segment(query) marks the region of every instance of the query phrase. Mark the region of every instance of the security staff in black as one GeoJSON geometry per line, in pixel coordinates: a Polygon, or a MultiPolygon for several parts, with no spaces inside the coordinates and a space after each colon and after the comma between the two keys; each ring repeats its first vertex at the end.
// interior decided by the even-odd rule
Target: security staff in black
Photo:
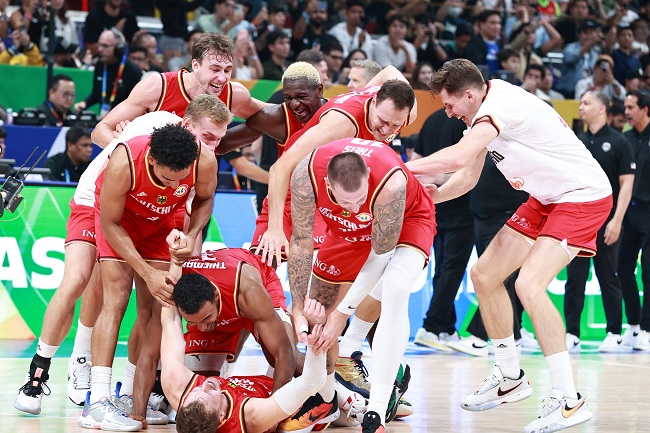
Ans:
{"type": "MultiPolygon", "coordinates": [[[[606,321],[607,338],[599,348],[600,352],[618,352],[621,346],[622,314],[622,292],[620,280],[616,274],[622,224],[631,197],[634,180],[634,162],[631,146],[626,137],[606,124],[610,102],[607,96],[594,91],[588,91],[580,99],[579,114],[588,129],[578,136],[606,173],[613,190],[614,206],[609,217],[597,234],[597,255],[593,257],[594,270],[600,286],[606,321]]],[[[567,333],[580,338],[580,318],[583,310],[585,297],[585,288],[589,273],[591,257],[576,257],[567,267],[567,281],[565,286],[564,309],[567,333]]]]}
{"type": "Polygon", "coordinates": [[[650,104],[650,96],[638,91],[631,91],[624,100],[625,114],[628,122],[633,128],[624,134],[632,146],[636,168],[631,202],[626,213],[623,224],[623,235],[619,257],[618,274],[621,281],[626,314],[629,326],[628,331],[623,337],[623,344],[634,341],[633,346],[636,350],[650,351],[650,295],[644,298],[643,312],[641,311],[640,298],[635,273],[639,250],[641,250],[641,275],[643,287],[650,289],[650,120],[649,116],[650,104]],[[634,332],[639,333],[635,338],[634,332]]]}
{"type": "MultiPolygon", "coordinates": [[[[457,339],[456,328],[456,314],[454,305],[455,297],[462,282],[473,247],[472,216],[469,210],[469,193],[452,200],[436,205],[437,234],[434,239],[435,270],[432,281],[433,287],[433,295],[421,328],[415,338],[415,343],[447,351],[445,340],[452,336],[457,339]]],[[[412,159],[427,156],[439,150],[457,143],[462,138],[466,125],[456,118],[448,118],[443,108],[432,114],[425,122],[419,134],[412,159]]],[[[447,175],[434,182],[440,184],[447,180],[447,175]]]]}

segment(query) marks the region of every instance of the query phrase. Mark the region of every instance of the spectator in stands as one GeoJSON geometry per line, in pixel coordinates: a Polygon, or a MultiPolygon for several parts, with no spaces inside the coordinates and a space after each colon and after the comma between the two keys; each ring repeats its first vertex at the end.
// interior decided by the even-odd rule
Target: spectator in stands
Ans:
{"type": "Polygon", "coordinates": [[[233,60],[233,72],[232,77],[241,80],[250,80],[261,79],[264,74],[263,67],[256,50],[255,45],[248,30],[244,28],[240,28],[237,33],[235,39],[235,45],[236,51],[233,60]]]}
{"type": "Polygon", "coordinates": [[[129,50],[128,56],[128,60],[132,62],[139,67],[143,75],[151,70],[150,66],[148,51],[145,47],[139,46],[135,46],[129,50]]]}
{"type": "Polygon", "coordinates": [[[124,59],[123,55],[126,48],[126,41],[123,35],[117,30],[112,28],[102,32],[97,45],[98,49],[98,60],[95,66],[93,78],[93,87],[90,94],[82,101],[75,104],[75,110],[80,111],[100,103],[100,118],[104,117],[112,108],[127,98],[131,91],[143,76],[139,67],[127,59],[124,59]],[[119,68],[124,61],[124,69],[119,68]]]}
{"type": "Polygon", "coordinates": [[[440,33],[440,39],[451,40],[455,37],[456,31],[460,26],[464,26],[469,24],[465,18],[464,14],[467,3],[465,0],[445,0],[436,11],[435,18],[435,23],[441,23],[444,29],[440,33]]]}
{"type": "Polygon", "coordinates": [[[44,103],[37,107],[37,110],[45,114],[46,119],[45,126],[55,126],[59,127],[72,125],[76,119],[76,116],[68,117],[72,114],[70,110],[76,98],[76,90],[74,81],[67,75],[60,74],[53,76],[47,88],[48,95],[47,99],[44,103]]]}
{"type": "Polygon", "coordinates": [[[187,63],[189,59],[188,53],[191,51],[191,46],[187,49],[185,48],[188,34],[188,30],[187,13],[192,11],[199,7],[202,2],[187,0],[157,0],[157,6],[160,12],[160,16],[163,26],[163,33],[159,41],[159,47],[163,55],[163,69],[168,70],[177,70],[181,68],[173,69],[169,68],[169,63],[170,59],[177,57],[187,56],[187,60],[183,64],[187,63]]]}
{"type": "Polygon", "coordinates": [[[633,22],[630,26],[632,29],[634,37],[634,40],[632,44],[632,48],[636,55],[640,57],[645,54],[649,53],[649,48],[647,44],[647,39],[649,35],[648,28],[648,22],[643,19],[638,19],[633,22]]]}
{"type": "Polygon", "coordinates": [[[583,21],[589,19],[589,8],[587,0],[570,0],[567,6],[567,15],[558,20],[556,24],[556,28],[562,39],[562,46],[578,41],[578,31],[583,21]]]}
{"type": "Polygon", "coordinates": [[[204,32],[221,32],[227,34],[234,39],[236,32],[236,26],[243,20],[244,16],[243,10],[237,10],[235,13],[236,4],[235,0],[217,0],[214,9],[214,13],[202,15],[197,20],[196,28],[204,32]]]}
{"type": "Polygon", "coordinates": [[[10,27],[9,22],[10,24],[10,18],[6,11],[9,4],[9,0],[0,0],[0,43],[8,37],[10,27]]]}
{"type": "Polygon", "coordinates": [[[599,45],[601,32],[600,27],[594,20],[585,20],[580,25],[578,34],[579,40],[568,44],[563,47],[563,61],[559,66],[561,76],[556,85],[556,89],[569,99],[574,99],[576,94],[576,85],[582,78],[591,74],[595,65],[600,49],[599,45]]]}
{"type": "Polygon", "coordinates": [[[307,0],[305,10],[295,23],[292,34],[291,47],[295,55],[306,49],[322,47],[327,40],[336,38],[327,34],[325,26],[328,17],[327,12],[327,1],[311,0],[307,0]]]}
{"type": "Polygon", "coordinates": [[[142,30],[135,35],[130,45],[132,47],[144,47],[147,51],[149,66],[150,64],[148,71],[163,72],[162,64],[158,58],[158,44],[156,38],[151,34],[142,30]]]}
{"type": "Polygon", "coordinates": [[[408,18],[402,15],[394,14],[388,21],[388,34],[380,37],[376,42],[372,58],[383,68],[390,65],[407,74],[411,74],[417,61],[417,54],[414,46],[405,39],[409,30],[409,23],[408,18]]]}
{"type": "MultiPolygon", "coordinates": [[[[54,33],[56,41],[54,49],[61,48],[70,50],[71,55],[75,51],[78,46],[79,42],[75,24],[67,15],[68,6],[66,0],[51,0],[50,5],[55,14],[54,18],[55,28],[54,33]]],[[[41,52],[47,53],[49,50],[49,18],[45,23],[39,45],[41,52]]]]}
{"type": "Polygon", "coordinates": [[[324,56],[328,67],[328,75],[329,81],[333,83],[338,81],[342,67],[343,59],[343,49],[340,43],[333,37],[323,43],[320,49],[324,56]]]}
{"type": "Polygon", "coordinates": [[[616,33],[617,37],[618,48],[613,49],[611,56],[614,62],[613,77],[619,82],[624,82],[629,71],[641,69],[642,65],[640,60],[633,48],[634,36],[632,28],[628,25],[623,26],[619,26],[616,33]]]}
{"type": "Polygon", "coordinates": [[[11,45],[6,47],[6,50],[0,52],[0,64],[18,65],[25,66],[42,66],[43,63],[41,54],[36,44],[33,43],[28,33],[22,29],[18,31],[12,31],[10,39],[11,45]]]}
{"type": "Polygon", "coordinates": [[[192,46],[194,42],[203,32],[199,30],[193,30],[187,33],[185,39],[186,49],[184,54],[180,56],[171,58],[168,63],[168,71],[177,71],[183,68],[191,69],[191,59],[189,54],[191,51],[192,46]]]}
{"type": "Polygon", "coordinates": [[[543,65],[542,58],[546,56],[550,51],[561,48],[561,38],[559,34],[549,21],[543,21],[540,26],[544,29],[545,41],[541,46],[535,49],[536,33],[537,25],[532,23],[522,24],[516,27],[511,34],[509,44],[505,47],[515,51],[519,54],[520,62],[520,69],[517,75],[522,80],[528,65],[533,64],[543,65]]]}
{"type": "Polygon", "coordinates": [[[346,57],[351,52],[356,49],[362,49],[366,53],[372,53],[373,46],[373,42],[367,31],[360,26],[365,14],[365,2],[362,0],[347,0],[344,13],[345,17],[345,21],[337,24],[330,29],[329,34],[333,35],[339,42],[343,48],[343,56],[346,57]]]}
{"type": "Polygon", "coordinates": [[[347,84],[349,91],[354,91],[363,89],[371,79],[381,71],[381,66],[373,60],[368,59],[364,60],[353,60],[351,63],[351,67],[348,76],[349,80],[347,84]]]}
{"type": "Polygon", "coordinates": [[[409,17],[413,17],[425,13],[430,2],[422,0],[372,0],[366,9],[366,15],[368,19],[368,23],[366,27],[367,31],[372,34],[382,35],[388,33],[389,21],[392,16],[397,14],[409,17]]]}
{"type": "Polygon", "coordinates": [[[489,70],[490,75],[494,74],[498,68],[498,64],[497,55],[503,45],[500,38],[501,26],[501,19],[500,12],[493,10],[484,10],[477,18],[478,30],[478,34],[471,39],[467,46],[464,57],[472,61],[477,65],[487,65],[489,70]]]}
{"type": "Polygon", "coordinates": [[[560,100],[565,99],[562,94],[552,89],[554,80],[554,75],[552,70],[548,66],[544,66],[544,77],[541,82],[538,86],[538,90],[543,93],[547,95],[551,99],[556,99],[560,100]]]}
{"type": "Polygon", "coordinates": [[[430,90],[429,84],[433,75],[434,70],[432,65],[425,61],[417,64],[414,69],[412,78],[411,83],[413,89],[430,90]]]}
{"type": "Polygon", "coordinates": [[[91,161],[93,144],[90,137],[90,130],[81,126],[73,126],[66,132],[66,151],[49,157],[45,162],[44,167],[50,169],[50,174],[45,176],[47,180],[67,182],[77,182],[91,161]]]}
{"type": "Polygon", "coordinates": [[[592,75],[579,81],[575,87],[574,99],[580,100],[586,91],[591,90],[602,94],[606,96],[611,100],[622,100],[626,94],[625,87],[615,79],[612,72],[614,67],[614,62],[610,55],[602,54],[597,58],[592,75]]]}
{"type": "MultiPolygon", "coordinates": [[[[220,188],[223,184],[227,188],[231,187],[235,189],[240,190],[250,190],[255,188],[251,181],[257,183],[268,184],[269,176],[269,172],[261,168],[256,164],[251,145],[247,145],[235,150],[227,153],[221,156],[220,167],[226,162],[231,166],[232,178],[233,182],[231,186],[229,182],[220,182],[220,188]]],[[[220,168],[220,172],[225,171],[220,168]]]]}
{"type": "Polygon", "coordinates": [[[0,158],[5,158],[6,154],[6,146],[5,142],[7,134],[5,129],[1,126],[0,127],[0,158]]]}
{"type": "Polygon", "coordinates": [[[644,75],[641,69],[636,70],[630,70],[627,74],[625,80],[625,90],[626,94],[636,90],[641,91],[647,94],[650,90],[645,86],[645,81],[648,77],[644,75]]]}
{"type": "Polygon", "coordinates": [[[45,15],[37,0],[22,0],[20,8],[13,12],[10,17],[10,24],[12,31],[24,31],[28,33],[31,41],[38,45],[41,39],[42,31],[45,20],[45,15]]]}
{"type": "MultiPolygon", "coordinates": [[[[323,53],[316,49],[311,49],[307,50],[303,50],[296,58],[296,61],[301,61],[306,62],[312,65],[316,69],[319,74],[320,79],[324,87],[328,87],[332,84],[329,80],[327,72],[328,72],[327,62],[325,60],[323,53]]],[[[284,98],[278,103],[284,102],[284,98]]],[[[283,96],[282,91],[279,91],[282,96],[283,96]]]]}
{"type": "Polygon", "coordinates": [[[607,121],[608,125],[619,132],[621,133],[627,121],[625,113],[625,108],[623,103],[619,102],[612,102],[607,116],[607,121]]]}
{"type": "Polygon", "coordinates": [[[351,66],[351,62],[355,60],[364,60],[368,59],[367,53],[361,49],[357,49],[350,52],[347,57],[343,60],[341,67],[341,71],[339,75],[338,84],[347,84],[349,80],[348,75],[350,71],[351,66]]]}
{"type": "Polygon", "coordinates": [[[457,27],[455,31],[453,40],[444,46],[446,52],[449,60],[466,57],[465,53],[468,45],[474,34],[471,25],[465,23],[457,27]]]}
{"type": "Polygon", "coordinates": [[[550,96],[541,90],[540,87],[546,76],[546,70],[542,65],[536,64],[530,64],[526,70],[523,83],[521,86],[530,93],[534,94],[538,97],[551,105],[552,105],[550,96]]]}
{"type": "Polygon", "coordinates": [[[497,59],[499,66],[496,72],[493,76],[504,80],[518,86],[522,85],[522,81],[519,77],[520,65],[520,57],[518,52],[508,48],[501,49],[497,55],[497,59]]]}
{"type": "Polygon", "coordinates": [[[436,69],[440,68],[448,58],[447,52],[437,39],[438,29],[427,14],[423,14],[415,18],[416,23],[415,36],[412,42],[416,50],[417,58],[417,62],[428,62],[436,69]]]}
{"type": "Polygon", "coordinates": [[[609,21],[614,25],[626,24],[629,25],[635,20],[639,19],[639,15],[636,11],[631,8],[630,0],[617,0],[615,7],[610,10],[608,14],[609,21]]]}
{"type": "Polygon", "coordinates": [[[130,43],[134,35],[139,29],[136,17],[132,12],[122,7],[123,0],[107,0],[102,3],[98,3],[96,8],[87,14],[83,35],[85,47],[91,51],[93,55],[98,55],[98,40],[103,31],[114,27],[124,35],[127,43],[130,43]]]}
{"type": "Polygon", "coordinates": [[[290,47],[289,36],[284,32],[280,30],[277,30],[272,32],[267,36],[268,48],[271,54],[271,58],[263,63],[263,78],[267,80],[273,80],[280,81],[287,65],[287,59],[290,53],[290,47]]]}

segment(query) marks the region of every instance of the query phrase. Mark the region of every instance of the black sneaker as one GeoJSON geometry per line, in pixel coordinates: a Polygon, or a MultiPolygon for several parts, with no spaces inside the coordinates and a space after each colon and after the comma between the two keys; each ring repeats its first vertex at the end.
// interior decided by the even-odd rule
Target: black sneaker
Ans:
{"type": "Polygon", "coordinates": [[[381,424],[381,420],[379,414],[373,411],[365,413],[363,420],[361,424],[361,433],[385,433],[385,427],[381,424]]]}

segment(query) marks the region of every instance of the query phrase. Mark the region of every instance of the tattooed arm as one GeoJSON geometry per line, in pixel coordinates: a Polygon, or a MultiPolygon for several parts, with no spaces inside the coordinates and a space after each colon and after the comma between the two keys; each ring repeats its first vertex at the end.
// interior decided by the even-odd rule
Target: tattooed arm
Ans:
{"type": "Polygon", "coordinates": [[[314,244],[313,240],[314,222],[314,215],[316,207],[316,198],[309,175],[308,167],[311,153],[299,163],[293,174],[291,184],[291,212],[293,223],[293,229],[291,238],[288,265],[288,270],[294,317],[296,324],[296,331],[300,333],[300,326],[304,321],[299,324],[299,318],[304,317],[302,313],[311,275],[314,244]]]}

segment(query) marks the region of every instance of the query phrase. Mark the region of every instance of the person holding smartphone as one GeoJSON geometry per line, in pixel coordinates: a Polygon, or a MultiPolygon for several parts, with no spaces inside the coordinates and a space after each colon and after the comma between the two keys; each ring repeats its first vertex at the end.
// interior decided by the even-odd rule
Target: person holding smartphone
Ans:
{"type": "Polygon", "coordinates": [[[236,33],[238,24],[243,20],[244,16],[243,6],[238,4],[233,0],[217,0],[215,5],[214,14],[200,16],[197,21],[197,28],[204,32],[221,32],[226,34],[234,40],[236,33]]]}

